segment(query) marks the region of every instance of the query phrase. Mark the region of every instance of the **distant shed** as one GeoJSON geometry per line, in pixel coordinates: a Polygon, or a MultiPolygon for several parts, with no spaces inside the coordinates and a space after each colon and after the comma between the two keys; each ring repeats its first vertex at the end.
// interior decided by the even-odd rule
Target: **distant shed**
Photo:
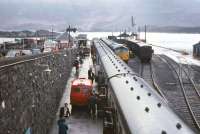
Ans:
{"type": "Polygon", "coordinates": [[[62,34],[56,38],[56,40],[59,44],[59,48],[65,48],[72,47],[74,40],[74,39],[71,35],[69,36],[70,35],[66,32],[62,34]],[[70,43],[69,41],[70,39],[70,43]]]}
{"type": "Polygon", "coordinates": [[[196,43],[198,44],[193,45],[193,56],[198,57],[200,57],[200,42],[196,43]]]}

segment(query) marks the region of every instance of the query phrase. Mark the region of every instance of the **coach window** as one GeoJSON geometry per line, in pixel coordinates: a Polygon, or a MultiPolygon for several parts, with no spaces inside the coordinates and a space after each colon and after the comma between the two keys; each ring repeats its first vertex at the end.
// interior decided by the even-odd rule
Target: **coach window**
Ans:
{"type": "Polygon", "coordinates": [[[118,122],[118,111],[116,109],[115,114],[116,122],[118,122]]]}
{"type": "Polygon", "coordinates": [[[100,71],[98,73],[99,78],[98,83],[99,81],[99,85],[103,85],[104,83],[104,73],[100,71]]]}
{"type": "Polygon", "coordinates": [[[119,126],[119,121],[116,121],[116,132],[119,134],[119,130],[120,124],[119,126]]]}
{"type": "Polygon", "coordinates": [[[109,88],[105,88],[105,94],[107,100],[108,98],[108,92],[109,88]]]}
{"type": "Polygon", "coordinates": [[[117,109],[115,114],[116,122],[117,132],[119,132],[119,121],[118,116],[118,112],[117,109]]]}
{"type": "Polygon", "coordinates": [[[111,101],[112,105],[110,106],[114,107],[114,105],[113,101],[111,101]]]}
{"type": "Polygon", "coordinates": [[[108,101],[108,105],[111,106],[111,95],[110,93],[108,101]]]}
{"type": "Polygon", "coordinates": [[[99,56],[96,56],[96,64],[100,65],[98,64],[100,64],[100,60],[99,56]]]}
{"type": "Polygon", "coordinates": [[[119,134],[122,134],[122,129],[120,125],[119,128],[119,134]]]}
{"type": "Polygon", "coordinates": [[[120,123],[118,121],[117,126],[117,134],[121,134],[120,131],[120,123]]]}

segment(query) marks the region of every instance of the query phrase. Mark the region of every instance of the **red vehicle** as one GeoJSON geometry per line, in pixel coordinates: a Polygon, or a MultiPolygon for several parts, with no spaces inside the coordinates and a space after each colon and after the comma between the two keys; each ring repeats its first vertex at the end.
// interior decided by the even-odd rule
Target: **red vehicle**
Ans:
{"type": "Polygon", "coordinates": [[[92,82],[91,80],[83,78],[78,78],[80,79],[76,79],[72,81],[71,92],[70,96],[71,104],[72,106],[76,105],[77,106],[87,106],[89,101],[90,95],[91,97],[93,87],[92,82]]]}

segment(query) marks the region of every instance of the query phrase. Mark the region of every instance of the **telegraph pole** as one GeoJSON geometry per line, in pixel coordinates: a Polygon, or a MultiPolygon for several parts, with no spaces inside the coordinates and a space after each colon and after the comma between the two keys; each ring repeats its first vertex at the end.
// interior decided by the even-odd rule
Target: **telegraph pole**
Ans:
{"type": "Polygon", "coordinates": [[[23,51],[24,49],[24,39],[22,39],[23,47],[23,51]]]}
{"type": "Polygon", "coordinates": [[[77,28],[72,28],[69,24],[69,26],[66,30],[67,34],[68,32],[68,37],[69,43],[70,45],[71,40],[70,39],[71,35],[70,37],[70,32],[76,32],[77,30],[77,28]]]}
{"type": "Polygon", "coordinates": [[[146,42],[146,36],[147,26],[145,24],[145,44],[146,42]]]}
{"type": "Polygon", "coordinates": [[[3,40],[4,50],[5,52],[6,49],[6,44],[3,40]]]}

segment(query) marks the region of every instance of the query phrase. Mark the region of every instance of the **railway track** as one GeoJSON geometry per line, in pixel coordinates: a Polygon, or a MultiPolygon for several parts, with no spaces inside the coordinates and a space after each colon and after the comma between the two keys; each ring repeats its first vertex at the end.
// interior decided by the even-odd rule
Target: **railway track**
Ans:
{"type": "Polygon", "coordinates": [[[191,69],[198,73],[200,73],[200,68],[198,66],[198,68],[192,65],[191,64],[191,69]]]}
{"type": "MultiPolygon", "coordinates": [[[[192,70],[193,74],[193,79],[195,82],[200,84],[200,78],[199,80],[200,74],[200,70],[199,66],[191,65],[190,66],[190,73],[189,71],[190,75],[192,70]]],[[[199,85],[199,89],[200,91],[200,87],[199,85]]]]}
{"type": "Polygon", "coordinates": [[[151,63],[141,63],[140,76],[144,79],[153,87],[154,87],[153,84],[154,80],[153,79],[152,73],[153,75],[152,70],[152,68],[151,63]]]}
{"type": "Polygon", "coordinates": [[[199,66],[195,65],[184,65],[185,71],[187,71],[188,74],[196,84],[198,88],[197,89],[200,95],[200,70],[199,66]]]}
{"type": "Polygon", "coordinates": [[[144,79],[150,84],[152,88],[155,88],[158,93],[163,97],[166,102],[167,100],[165,97],[165,96],[162,91],[158,85],[155,81],[154,75],[155,77],[155,75],[152,68],[153,68],[152,65],[151,61],[150,63],[141,63],[140,76],[144,79]]]}
{"type": "Polygon", "coordinates": [[[165,56],[156,56],[158,57],[169,66],[170,69],[175,72],[178,79],[178,84],[179,82],[177,89],[174,89],[173,95],[166,92],[165,93],[165,94],[167,98],[173,105],[176,111],[182,114],[183,116],[192,127],[199,131],[200,131],[200,96],[196,86],[194,82],[188,73],[182,65],[175,62],[169,58],[165,56]]]}

